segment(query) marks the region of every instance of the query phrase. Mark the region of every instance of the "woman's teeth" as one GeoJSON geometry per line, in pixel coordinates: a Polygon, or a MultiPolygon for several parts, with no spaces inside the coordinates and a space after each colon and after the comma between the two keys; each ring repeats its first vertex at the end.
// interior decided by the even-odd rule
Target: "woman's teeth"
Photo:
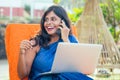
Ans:
{"type": "Polygon", "coordinates": [[[49,26],[48,28],[47,26],[48,31],[50,31],[54,29],[54,27],[53,26],[49,26]]]}
{"type": "Polygon", "coordinates": [[[48,29],[54,28],[55,27],[50,27],[52,26],[48,27],[48,29]]]}

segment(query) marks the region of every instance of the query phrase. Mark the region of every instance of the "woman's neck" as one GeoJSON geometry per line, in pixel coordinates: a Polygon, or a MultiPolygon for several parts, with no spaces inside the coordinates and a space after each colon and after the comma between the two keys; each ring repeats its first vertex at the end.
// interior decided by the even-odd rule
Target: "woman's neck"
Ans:
{"type": "Polygon", "coordinates": [[[49,44],[53,43],[59,40],[59,36],[57,35],[53,35],[55,36],[51,36],[51,40],[49,44]]]}

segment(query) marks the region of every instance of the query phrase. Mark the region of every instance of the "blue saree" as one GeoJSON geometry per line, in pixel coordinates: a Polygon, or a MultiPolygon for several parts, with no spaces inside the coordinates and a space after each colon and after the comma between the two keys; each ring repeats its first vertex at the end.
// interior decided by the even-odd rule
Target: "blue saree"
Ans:
{"type": "MultiPolygon", "coordinates": [[[[40,73],[47,72],[51,70],[52,65],[54,58],[54,57],[58,43],[61,42],[63,42],[62,39],[59,39],[58,41],[51,44],[50,44],[48,49],[46,49],[42,47],[41,48],[38,53],[37,53],[32,65],[30,74],[29,75],[29,80],[94,80],[85,75],[81,73],[75,72],[66,72],[57,74],[53,74],[41,76],[40,73]]],[[[70,42],[73,43],[78,43],[78,42],[74,36],[72,35],[70,35],[69,38],[70,42]]]]}

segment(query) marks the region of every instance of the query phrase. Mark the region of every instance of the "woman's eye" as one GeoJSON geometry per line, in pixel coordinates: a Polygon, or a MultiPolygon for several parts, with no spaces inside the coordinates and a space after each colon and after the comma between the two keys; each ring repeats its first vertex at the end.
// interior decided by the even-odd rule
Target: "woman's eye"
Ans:
{"type": "Polygon", "coordinates": [[[54,18],[50,19],[53,21],[56,21],[56,19],[54,18]]]}

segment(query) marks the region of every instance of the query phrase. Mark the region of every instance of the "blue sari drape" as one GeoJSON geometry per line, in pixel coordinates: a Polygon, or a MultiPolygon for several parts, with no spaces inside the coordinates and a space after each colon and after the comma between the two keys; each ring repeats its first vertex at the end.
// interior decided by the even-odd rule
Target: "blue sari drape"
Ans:
{"type": "MultiPolygon", "coordinates": [[[[48,46],[49,48],[46,49],[46,48],[41,47],[41,48],[38,53],[37,53],[32,65],[31,71],[29,76],[29,80],[92,80],[92,79],[85,75],[81,73],[75,72],[66,72],[57,74],[53,74],[41,76],[40,73],[47,72],[51,70],[52,65],[53,61],[57,46],[59,42],[63,42],[62,39],[57,40],[59,41],[53,43],[48,46]]],[[[70,42],[73,43],[78,43],[78,42],[74,36],[72,35],[70,35],[69,38],[70,42]]]]}

